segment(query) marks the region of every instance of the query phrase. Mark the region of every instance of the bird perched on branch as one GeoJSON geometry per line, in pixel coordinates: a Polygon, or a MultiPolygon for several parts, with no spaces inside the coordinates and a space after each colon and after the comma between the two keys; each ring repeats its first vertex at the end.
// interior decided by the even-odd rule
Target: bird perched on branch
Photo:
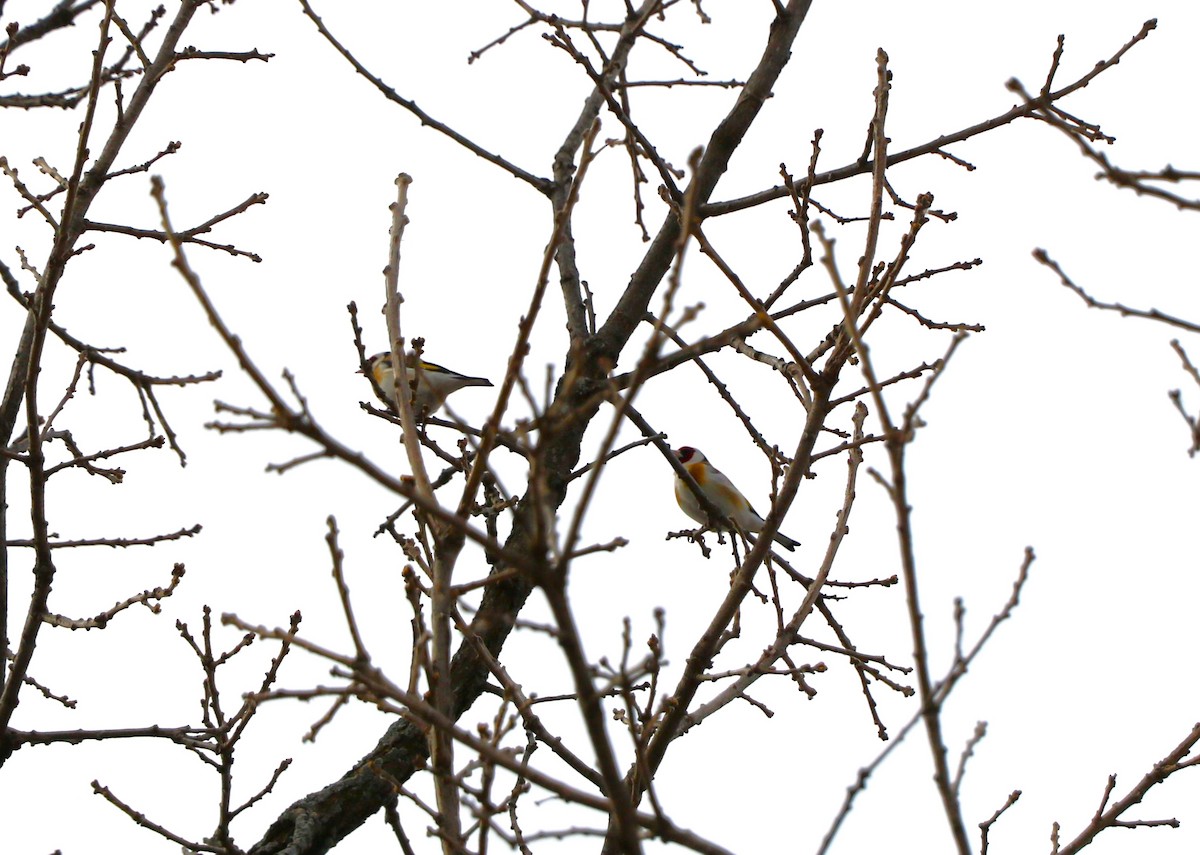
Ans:
{"type": "MultiPolygon", "coordinates": [[[[487,378],[467,376],[425,360],[418,360],[412,352],[405,354],[409,383],[413,393],[412,405],[416,416],[428,416],[440,409],[449,395],[467,386],[494,386],[487,378]]],[[[392,408],[396,408],[395,383],[392,356],[390,352],[381,352],[371,357],[368,364],[373,378],[386,403],[392,408]]]]}
{"type": "MultiPolygon", "coordinates": [[[[690,487],[683,479],[676,475],[674,488],[677,502],[687,516],[703,525],[712,524],[719,528],[730,529],[727,519],[733,521],[743,532],[756,533],[761,532],[765,521],[753,508],[745,497],[725,475],[709,463],[704,454],[694,447],[684,446],[672,451],[676,457],[693,479],[704,495],[723,515],[726,519],[710,521],[709,516],[690,487]]],[[[773,539],[790,552],[800,543],[776,531],[773,539]]]]}

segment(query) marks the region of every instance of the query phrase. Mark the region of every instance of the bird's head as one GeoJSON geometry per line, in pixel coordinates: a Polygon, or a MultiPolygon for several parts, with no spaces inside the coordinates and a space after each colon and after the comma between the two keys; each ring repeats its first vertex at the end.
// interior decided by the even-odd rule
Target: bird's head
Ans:
{"type": "Polygon", "coordinates": [[[697,463],[705,462],[706,458],[704,454],[696,448],[688,446],[684,446],[672,451],[681,464],[686,465],[697,463]]]}
{"type": "MultiPolygon", "coordinates": [[[[392,365],[390,352],[381,352],[372,356],[367,360],[366,365],[377,379],[381,371],[390,370],[392,365]]],[[[363,374],[368,373],[361,366],[356,373],[363,374]]]]}
{"type": "Polygon", "coordinates": [[[377,394],[381,394],[389,405],[394,405],[394,385],[395,379],[392,367],[393,363],[390,352],[380,352],[370,357],[364,367],[359,369],[358,373],[370,376],[376,388],[377,394]]]}

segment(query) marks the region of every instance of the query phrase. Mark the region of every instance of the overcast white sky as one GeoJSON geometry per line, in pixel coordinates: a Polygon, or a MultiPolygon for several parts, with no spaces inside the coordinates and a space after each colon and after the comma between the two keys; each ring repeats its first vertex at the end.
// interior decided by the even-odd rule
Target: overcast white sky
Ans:
{"type": "MultiPolygon", "coordinates": [[[[983,267],[922,284],[918,303],[927,317],[987,326],[963,345],[928,406],[909,464],[919,563],[935,675],[950,661],[953,598],[964,596],[972,638],[1006,599],[1027,544],[1039,555],[1021,605],[946,708],[952,758],[982,719],[990,730],[967,771],[964,802],[971,830],[1018,788],[1025,795],[993,831],[993,852],[1048,851],[1053,820],[1069,840],[1089,819],[1112,772],[1122,793],[1200,721],[1196,684],[1196,476],[1185,427],[1166,395],[1180,386],[1194,411],[1200,401],[1167,343],[1177,336],[1200,358],[1200,343],[1164,326],[1090,311],[1029,254],[1042,246],[1097,297],[1200,319],[1190,216],[1097,182],[1071,142],[1030,121],[953,148],[976,172],[932,159],[894,169],[891,181],[908,200],[927,190],[959,220],[926,227],[912,269],[983,257],[983,267]]],[[[357,300],[370,350],[383,349],[382,276],[395,174],[413,175],[402,274],[405,334],[425,336],[428,358],[499,382],[551,228],[543,199],[385,101],[322,41],[296,3],[242,3],[199,18],[185,45],[276,54],[269,63],[185,63],[167,79],[119,164],[137,163],[177,139],[183,150],[159,164],[177,228],[195,224],[261,190],[271,198],[213,235],[262,255],[262,264],[192,249],[190,259],[229,323],[269,375],[290,368],[326,428],[401,473],[406,468],[394,432],[358,409],[371,392],[359,377],[344,305],[357,300]]],[[[74,474],[51,496],[51,529],[63,537],[144,536],[202,522],[203,537],[141,551],[62,554],[52,609],[82,616],[165,580],[174,561],[187,563],[186,583],[157,618],[140,609],[101,633],[44,631],[32,675],[81,702],[73,713],[28,694],[13,725],[39,729],[184,723],[196,717],[201,674],[172,627],[177,618],[198,631],[201,605],[280,627],[300,608],[309,638],[348,650],[330,580],[324,518],[336,514],[362,625],[381,663],[405,672],[409,632],[395,549],[370,535],[395,504],[387,494],[333,463],[311,463],[281,477],[262,471],[307,449],[281,435],[220,436],[204,429],[214,399],[258,405],[159,245],[99,234],[96,249],[74,261],[56,300],[56,318],[85,341],[130,348],[130,361],[160,373],[226,370],[218,385],[161,394],[190,464],[181,471],[165,451],[128,460],[120,488],[74,474]]],[[[871,112],[877,47],[888,50],[894,75],[888,135],[902,149],[1005,111],[1009,77],[1040,87],[1059,33],[1068,35],[1060,82],[1075,79],[1157,16],[1159,28],[1116,67],[1063,105],[1118,138],[1109,155],[1129,168],[1197,167],[1194,62],[1200,7],[1178,0],[1158,3],[815,3],[781,83],[713,198],[731,198],[778,183],[779,162],[803,173],[814,128],[824,128],[822,169],[849,163],[860,153],[871,112]]],[[[851,672],[831,658],[810,702],[782,683],[755,690],[776,716],[734,707],[680,741],[657,780],[671,818],[737,852],[814,851],[858,769],[881,749],[851,672]]],[[[515,3],[380,4],[342,1],[318,6],[328,25],[374,71],[436,116],[535,173],[544,174],[588,82],[536,34],[523,32],[470,66],[466,56],[523,19],[515,3]]],[[[217,778],[170,745],[108,745],[20,750],[0,773],[7,852],[173,851],[90,793],[94,777],[159,822],[198,838],[212,829],[217,778]]],[[[664,535],[689,524],[671,498],[671,471],[648,449],[613,464],[584,539],[629,538],[622,555],[577,563],[571,582],[591,658],[619,658],[622,616],[644,640],[664,606],[672,677],[727,586],[727,565],[664,535]]],[[[247,848],[287,803],[340,775],[375,742],[383,723],[366,709],[345,711],[314,746],[298,741],[323,707],[275,704],[255,722],[240,770],[247,795],[285,755],[297,760],[281,784],[236,830],[247,848]]],[[[949,851],[924,743],[914,736],[862,795],[834,851],[949,851]]],[[[674,445],[698,445],[764,509],[770,472],[698,371],[679,371],[645,389],[639,406],[674,445]]],[[[633,222],[623,153],[599,161],[577,212],[581,267],[602,314],[610,309],[643,249],[633,222]]],[[[709,28],[679,9],[671,35],[715,79],[746,76],[758,54],[772,4],[708,0],[709,28]]],[[[756,293],[766,294],[795,264],[795,233],[782,202],[710,228],[756,293]]],[[[1200,847],[1200,774],[1193,769],[1154,792],[1131,818],[1181,818],[1182,828],[1106,832],[1092,852],[1193,853],[1200,847]]],[[[635,94],[634,105],[664,156],[681,166],[735,97],[724,90],[635,94]]],[[[883,493],[864,475],[837,578],[873,578],[897,572],[894,525],[883,493]]],[[[67,171],[79,113],[0,113],[0,150],[32,185],[37,155],[67,171]]],[[[724,354],[712,359],[770,440],[793,449],[803,412],[761,369],[724,354]]],[[[799,566],[816,567],[842,497],[842,458],[819,465],[782,529],[804,543],[799,566]]],[[[906,661],[911,647],[899,590],[857,593],[842,611],[860,649],[906,661]]],[[[82,80],[95,27],[93,14],[53,50],[29,50],[32,75],[4,90],[41,90],[82,80]]],[[[102,397],[72,402],[73,424],[130,407],[88,437],[94,447],[140,439],[136,401],[115,379],[100,377],[102,397]]],[[[689,257],[682,302],[708,306],[688,335],[721,329],[744,312],[698,252],[689,257]]],[[[514,676],[548,694],[570,683],[551,641],[516,635],[505,652],[514,676]]],[[[881,365],[897,369],[940,356],[949,341],[897,322],[871,351],[881,365]]],[[[49,234],[5,191],[0,252],[15,267],[17,244],[41,264],[49,234]]],[[[101,197],[91,219],[155,226],[147,177],[101,197]]],[[[563,316],[551,299],[532,343],[531,375],[563,364],[563,316]]],[[[817,195],[841,214],[865,214],[870,184],[862,179],[817,195]]],[[[229,702],[257,683],[270,652],[264,644],[229,673],[229,702]]],[[[743,651],[753,657],[774,625],[769,608],[747,605],[743,651]]],[[[339,852],[377,852],[392,844],[380,816],[347,840],[339,852]]],[[[281,682],[297,688],[326,680],[326,666],[294,653],[281,682]]],[[[453,403],[477,425],[491,409],[490,390],[466,390],[453,403]]],[[[50,349],[42,382],[61,389],[74,354],[50,349]]],[[[916,707],[880,693],[882,713],[894,734],[916,707]]],[[[836,230],[844,270],[859,257],[862,230],[836,230]]],[[[5,20],[32,21],[46,4],[9,0],[5,20]]],[[[23,320],[14,305],[0,315],[0,341],[13,342],[23,320]]],[[[435,852],[420,816],[404,814],[418,852],[435,852]]],[[[522,469],[501,453],[496,461],[516,490],[522,469]]],[[[823,294],[829,284],[814,269],[799,294],[823,294]]],[[[602,825],[596,816],[566,812],[561,824],[602,825]]],[[[594,852],[586,838],[545,851],[594,852]]],[[[10,598],[23,610],[28,583],[16,580],[10,598]]],[[[17,527],[27,519],[17,490],[10,492],[17,527]]],[[[679,69],[654,60],[652,75],[678,76],[679,69]]],[[[529,811],[552,818],[562,808],[552,801],[529,811]]],[[[901,224],[884,233],[889,258],[901,224]]]]}

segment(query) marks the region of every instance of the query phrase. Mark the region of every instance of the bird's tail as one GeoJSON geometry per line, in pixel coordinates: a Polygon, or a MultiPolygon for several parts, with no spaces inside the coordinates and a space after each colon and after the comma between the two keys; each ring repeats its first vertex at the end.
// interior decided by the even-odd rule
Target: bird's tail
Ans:
{"type": "Polygon", "coordinates": [[[776,532],[773,537],[775,541],[789,551],[794,551],[796,547],[800,545],[800,543],[788,537],[780,532],[776,532]]]}

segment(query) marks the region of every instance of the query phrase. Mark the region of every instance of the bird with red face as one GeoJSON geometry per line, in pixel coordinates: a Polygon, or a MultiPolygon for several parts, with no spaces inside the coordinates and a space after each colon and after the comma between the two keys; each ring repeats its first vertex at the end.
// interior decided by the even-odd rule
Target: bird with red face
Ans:
{"type": "MultiPolygon", "coordinates": [[[[434,363],[419,359],[411,352],[406,355],[406,368],[410,388],[413,393],[412,403],[414,414],[420,418],[431,415],[440,409],[450,394],[468,386],[493,386],[492,382],[486,378],[463,375],[434,363]]],[[[391,352],[383,352],[370,357],[369,370],[379,391],[390,408],[395,409],[395,377],[391,352]]]]}
{"type": "MultiPolygon", "coordinates": [[[[756,533],[761,532],[765,521],[753,508],[749,502],[728,477],[711,464],[700,450],[689,446],[684,446],[672,451],[684,468],[691,476],[706,498],[728,519],[733,521],[743,532],[756,533]]],[[[687,516],[703,525],[711,523],[708,515],[687,483],[677,475],[675,479],[675,494],[678,504],[687,516]]],[[[800,543],[777,531],[773,540],[791,552],[800,543]]],[[[728,524],[721,525],[721,521],[717,521],[718,527],[729,529],[728,524]]]]}

